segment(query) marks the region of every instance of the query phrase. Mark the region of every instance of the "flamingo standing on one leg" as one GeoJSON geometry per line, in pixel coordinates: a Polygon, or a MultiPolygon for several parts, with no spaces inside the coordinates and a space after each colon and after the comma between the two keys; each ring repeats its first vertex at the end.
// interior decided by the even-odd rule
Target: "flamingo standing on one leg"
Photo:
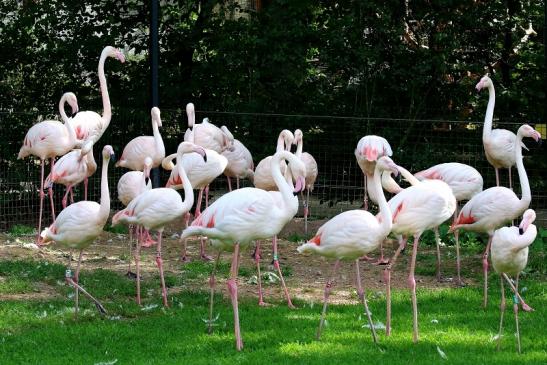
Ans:
{"type": "MultiPolygon", "coordinates": [[[[150,157],[146,157],[144,161],[144,171],[130,171],[124,174],[119,180],[117,186],[118,198],[122,203],[126,207],[135,197],[148,190],[152,190],[152,185],[150,179],[150,173],[153,161],[150,157]]],[[[140,227],[134,227],[130,224],[129,229],[129,245],[130,249],[129,258],[129,265],[127,275],[132,278],[133,274],[131,271],[131,253],[133,242],[132,236],[133,228],[135,228],[137,240],[141,240],[140,233],[140,227]]],[[[147,247],[151,245],[151,241],[141,242],[141,245],[147,247]]]]}
{"type": "Polygon", "coordinates": [[[492,187],[477,194],[464,205],[455,221],[451,227],[450,231],[461,229],[488,233],[489,237],[483,256],[482,265],[483,263],[484,283],[483,308],[487,306],[488,257],[492,239],[495,230],[504,224],[518,217],[528,208],[531,201],[531,191],[522,156],[522,139],[525,137],[530,137],[539,142],[541,134],[528,125],[522,125],[518,130],[514,149],[515,157],[522,193],[521,199],[510,189],[503,187],[492,187]]]}
{"type": "Polygon", "coordinates": [[[535,210],[529,209],[524,212],[522,221],[519,227],[504,227],[496,230],[492,238],[491,257],[493,266],[496,272],[500,274],[501,292],[500,317],[500,321],[498,337],[498,351],[500,347],[505,306],[504,279],[508,282],[514,294],[513,300],[513,304],[516,326],[517,347],[519,354],[521,351],[520,332],[518,318],[518,304],[520,303],[525,311],[534,310],[526,304],[518,292],[519,275],[526,266],[528,257],[528,247],[534,242],[537,235],[537,230],[536,226],[532,224],[536,217],[535,210]],[[516,280],[515,285],[508,276],[515,276],[516,280]]]}
{"type": "MultiPolygon", "coordinates": [[[[328,300],[334,276],[341,260],[355,260],[357,279],[357,292],[364,307],[375,344],[377,339],[369,310],[367,304],[364,290],[361,285],[359,262],[358,258],[376,249],[392,230],[392,214],[384,195],[380,194],[378,203],[380,210],[378,218],[367,211],[359,210],[346,211],[336,216],[320,227],[316,235],[311,240],[296,249],[300,252],[310,252],[336,259],[332,278],[326,284],[325,289],[323,310],[317,334],[319,340],[324,322],[328,300]]],[[[397,174],[397,167],[389,157],[383,156],[377,160],[372,182],[378,191],[382,191],[381,184],[381,172],[390,170],[397,174]]]]}
{"type": "MultiPolygon", "coordinates": [[[[44,194],[44,163],[46,159],[51,159],[51,168],[54,169],[54,161],[56,156],[60,156],[65,154],[74,148],[76,144],[82,142],[77,140],[75,131],[71,125],[64,109],[66,102],[71,106],[73,115],[78,111],[78,105],[76,96],[72,93],[68,92],[63,95],[59,103],[59,111],[64,124],[58,121],[48,120],[35,124],[28,130],[18,155],[18,160],[31,155],[37,156],[41,162],[40,193],[40,206],[37,243],[40,239],[44,194]]],[[[55,215],[53,201],[53,192],[50,186],[49,193],[53,218],[55,221],[55,215]]]]}
{"type": "MultiPolygon", "coordinates": [[[[291,220],[298,211],[298,198],[294,195],[302,190],[305,180],[305,166],[298,158],[289,152],[283,151],[275,154],[271,161],[271,172],[278,188],[283,197],[281,204],[277,203],[270,193],[261,189],[253,188],[244,188],[235,190],[224,195],[217,200],[210,206],[193,222],[191,226],[184,230],[180,240],[197,235],[207,236],[219,251],[225,250],[234,251],[229,280],[227,284],[231,298],[234,314],[234,326],[237,350],[241,350],[243,346],[240,330],[239,321],[237,283],[236,284],[239,262],[239,255],[240,247],[247,247],[253,240],[264,239],[277,235],[287,222],[291,220]],[[296,185],[293,190],[281,174],[280,164],[283,159],[289,161],[292,174],[296,177],[296,185]]],[[[210,281],[211,290],[210,317],[212,317],[212,304],[215,281],[214,276],[214,269],[210,281]]]]}
{"type": "Polygon", "coordinates": [[[153,136],[140,136],[131,140],[125,147],[119,161],[116,163],[116,167],[124,167],[136,171],[143,171],[144,167],[144,162],[147,157],[152,158],[152,168],[158,167],[162,162],[165,157],[165,146],[158,128],[162,126],[159,108],[153,107],[151,110],[151,118],[152,122],[153,136]]]}
{"type": "MultiPolygon", "coordinates": [[[[68,195],[70,192],[71,203],[73,203],[73,197],[72,188],[94,174],[97,168],[93,153],[93,139],[88,139],[84,144],[81,149],[77,149],[70,152],[61,157],[53,167],[51,173],[46,177],[45,184],[46,189],[51,187],[53,183],[61,184],[66,186],[66,192],[62,200],[63,209],[66,208],[68,195]]],[[[84,200],[87,200],[87,188],[84,195],[84,200]]]]}
{"type": "MultiPolygon", "coordinates": [[[[249,178],[252,182],[254,178],[254,165],[252,156],[249,150],[238,140],[235,139],[233,141],[233,150],[226,149],[221,154],[228,159],[228,163],[224,171],[224,174],[227,178],[229,191],[232,191],[231,182],[231,177],[236,177],[236,188],[239,189],[240,185],[240,179],[249,178]]],[[[221,129],[228,131],[224,125],[221,129]]]]}
{"type": "MultiPolygon", "coordinates": [[[[509,172],[509,187],[512,188],[511,169],[516,163],[515,156],[515,146],[516,136],[513,132],[503,129],[492,129],[493,118],[493,114],[495,103],[495,92],[493,82],[486,74],[476,85],[477,92],[486,87],[489,93],[489,98],[484,123],[482,139],[487,160],[494,167],[496,176],[496,185],[499,186],[499,168],[507,168],[509,172]]],[[[526,147],[522,142],[520,145],[526,149],[526,147]]]]}
{"type": "MultiPolygon", "coordinates": [[[[156,261],[160,274],[163,303],[166,308],[168,306],[166,289],[163,271],[163,263],[161,249],[162,235],[165,225],[187,213],[193,205],[194,199],[192,187],[184,169],[183,164],[178,164],[177,168],[183,184],[185,196],[183,201],[179,193],[173,189],[169,188],[159,188],[148,190],[135,197],[126,208],[120,211],[113,216],[112,221],[113,225],[121,224],[139,225],[148,230],[155,229],[158,233],[158,239],[157,246],[156,261]]],[[[182,159],[183,155],[187,153],[196,152],[204,159],[206,158],[205,150],[201,147],[189,142],[182,142],[178,147],[177,152],[178,158],[182,159]]],[[[137,303],[141,305],[140,290],[140,243],[138,240],[135,255],[137,274],[136,282],[137,284],[137,303]]]]}
{"type": "Polygon", "coordinates": [[[108,145],[103,148],[102,155],[103,159],[101,175],[101,191],[100,204],[90,201],[82,201],[72,204],[63,210],[61,212],[51,226],[45,229],[41,234],[44,244],[53,241],[67,248],[75,248],[79,250],[79,256],[76,271],[73,280],[70,268],[66,274],[65,280],[75,288],[75,314],[77,317],[78,309],[78,293],[80,291],[86,295],[94,302],[98,309],[102,314],[106,313],[104,307],[93,297],[78,284],[79,273],[83,250],[90,246],[101,233],[108,219],[110,211],[110,200],[107,175],[108,173],[108,164],[115,151],[108,145]]]}
{"type": "Polygon", "coordinates": [[[314,185],[318,175],[318,166],[316,161],[312,155],[306,152],[302,152],[303,146],[303,134],[301,130],[297,129],[294,134],[295,138],[295,142],[297,145],[297,149],[295,155],[301,159],[304,163],[306,167],[306,200],[303,199],[304,210],[305,234],[307,234],[308,230],[308,224],[307,220],[309,213],[309,195],[310,191],[313,191],[314,185]]]}

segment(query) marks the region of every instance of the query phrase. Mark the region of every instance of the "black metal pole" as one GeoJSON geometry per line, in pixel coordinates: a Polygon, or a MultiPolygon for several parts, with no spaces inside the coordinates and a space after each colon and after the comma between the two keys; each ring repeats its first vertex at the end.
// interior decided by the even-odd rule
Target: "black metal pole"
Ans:
{"type": "MultiPolygon", "coordinates": [[[[159,15],[159,0],[151,0],[150,27],[150,44],[149,48],[150,60],[151,90],[151,107],[159,106],[159,83],[158,79],[159,47],[158,21],[159,15]]],[[[159,168],[154,168],[152,171],[152,184],[154,188],[160,187],[160,173],[159,168]]]]}
{"type": "Polygon", "coordinates": [[[547,1],[544,1],[544,27],[543,31],[544,47],[544,108],[543,123],[547,123],[547,99],[546,101],[547,95],[547,80],[545,80],[545,76],[547,75],[547,1]]]}

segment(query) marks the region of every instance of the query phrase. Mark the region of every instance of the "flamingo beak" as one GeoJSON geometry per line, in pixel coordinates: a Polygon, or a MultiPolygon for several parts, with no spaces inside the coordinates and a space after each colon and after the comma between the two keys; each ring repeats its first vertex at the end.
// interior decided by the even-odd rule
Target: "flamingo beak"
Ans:
{"type": "Polygon", "coordinates": [[[525,233],[529,226],[531,222],[527,219],[524,219],[519,226],[519,234],[521,235],[525,233]]]}
{"type": "Polygon", "coordinates": [[[533,135],[532,136],[532,137],[537,143],[541,145],[542,141],[541,137],[541,133],[537,131],[534,131],[533,135]]]}
{"type": "Polygon", "coordinates": [[[477,92],[480,92],[481,90],[484,86],[482,81],[479,81],[479,83],[477,83],[476,88],[477,92]]]}
{"type": "Polygon", "coordinates": [[[121,51],[119,49],[117,53],[117,58],[121,63],[125,63],[125,57],[121,51]]]}
{"type": "Polygon", "coordinates": [[[115,162],[116,161],[116,157],[114,152],[110,153],[110,158],[112,162],[115,162]]]}
{"type": "Polygon", "coordinates": [[[293,192],[294,195],[296,195],[300,192],[305,188],[305,179],[303,176],[299,176],[296,180],[296,183],[293,192]]]}
{"type": "Polygon", "coordinates": [[[150,181],[150,177],[148,176],[146,176],[145,179],[145,185],[148,185],[150,181]]]}
{"type": "Polygon", "coordinates": [[[205,163],[207,162],[207,156],[206,152],[204,148],[196,145],[193,151],[201,155],[202,156],[205,163]]]}

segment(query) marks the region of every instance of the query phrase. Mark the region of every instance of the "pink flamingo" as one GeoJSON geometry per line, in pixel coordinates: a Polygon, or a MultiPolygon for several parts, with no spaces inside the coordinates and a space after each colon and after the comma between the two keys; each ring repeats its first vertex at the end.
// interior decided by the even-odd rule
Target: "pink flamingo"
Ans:
{"type": "MultiPolygon", "coordinates": [[[[192,187],[184,169],[183,164],[178,164],[177,168],[183,181],[185,197],[183,202],[179,193],[173,189],[169,188],[158,188],[145,191],[133,199],[126,208],[120,211],[113,216],[112,221],[113,225],[121,224],[141,225],[147,230],[155,229],[158,233],[158,239],[157,246],[156,261],[160,274],[163,303],[166,308],[168,306],[166,289],[163,271],[163,263],[161,249],[162,235],[165,225],[187,213],[191,209],[194,199],[192,187]]],[[[178,158],[182,159],[183,155],[187,153],[194,152],[198,153],[202,158],[206,158],[205,150],[201,147],[188,142],[183,142],[178,146],[177,153],[178,158]]],[[[136,283],[137,287],[137,303],[141,305],[140,290],[140,242],[138,240],[135,254],[135,258],[137,273],[136,283]]]]}
{"type": "Polygon", "coordinates": [[[125,146],[120,160],[116,163],[116,167],[124,167],[136,171],[143,171],[145,158],[149,156],[152,160],[152,167],[158,167],[165,157],[165,146],[158,128],[162,126],[159,108],[153,107],[151,110],[151,118],[152,122],[153,136],[140,136],[133,139],[125,146]]]}
{"type": "MultiPolygon", "coordinates": [[[[392,150],[386,139],[382,137],[374,135],[367,135],[360,139],[354,154],[355,154],[357,161],[364,175],[364,209],[368,211],[368,199],[367,195],[368,189],[367,184],[367,180],[372,178],[374,171],[376,161],[379,157],[386,156],[392,156],[392,150]]],[[[382,260],[383,262],[383,255],[382,260]]]]}
{"type": "MultiPolygon", "coordinates": [[[[71,92],[64,94],[61,98],[59,104],[59,111],[64,124],[58,121],[48,120],[35,124],[28,130],[18,155],[18,160],[31,155],[37,156],[41,161],[40,194],[40,211],[39,216],[37,241],[40,242],[40,237],[42,217],[44,193],[44,163],[46,159],[51,159],[51,167],[53,170],[55,157],[63,155],[70,151],[79,142],[76,138],[76,134],[69,121],[64,109],[64,104],[67,103],[72,107],[72,113],[76,113],[78,109],[77,97],[71,92]]],[[[49,193],[53,220],[55,216],[53,201],[53,192],[50,186],[49,193]]]]}
{"type": "MultiPolygon", "coordinates": [[[[418,331],[416,285],[414,276],[417,252],[420,236],[424,231],[438,226],[452,216],[456,208],[456,200],[451,189],[445,182],[438,180],[426,180],[403,190],[388,201],[393,218],[392,232],[398,235],[414,235],[413,251],[408,281],[412,294],[413,318],[413,341],[418,342],[418,331]]],[[[406,247],[406,236],[400,243],[399,247],[385,269],[387,293],[386,294],[387,306],[386,335],[390,335],[391,329],[391,270],[399,254],[406,247]]],[[[399,168],[399,172],[407,171],[399,168]]]]}
{"type": "MultiPolygon", "coordinates": [[[[45,184],[46,188],[51,187],[53,183],[61,184],[66,186],[66,192],[62,200],[63,209],[66,208],[68,195],[70,192],[71,203],[73,203],[73,197],[72,188],[94,174],[97,168],[93,153],[93,139],[88,139],[81,149],[77,149],[70,152],[61,157],[53,167],[51,173],[46,177],[45,184]]],[[[84,195],[84,200],[87,200],[87,184],[85,184],[84,195]]]]}
{"type": "MultiPolygon", "coordinates": [[[[367,211],[359,210],[346,211],[336,216],[320,227],[317,233],[311,240],[296,249],[301,253],[309,252],[336,259],[331,280],[326,281],[323,310],[316,338],[320,338],[327,308],[328,300],[335,274],[341,260],[354,260],[356,269],[357,293],[365,309],[374,342],[378,342],[361,282],[359,264],[359,257],[375,250],[391,231],[392,225],[392,214],[384,195],[380,194],[378,203],[380,211],[377,218],[367,211]]],[[[374,170],[372,183],[378,191],[382,191],[380,174],[384,171],[393,171],[396,175],[398,172],[397,167],[389,157],[383,156],[378,159],[374,170]]]]}
{"type": "Polygon", "coordinates": [[[535,210],[529,209],[524,212],[522,221],[519,227],[504,227],[496,230],[492,239],[491,257],[493,266],[496,272],[500,274],[501,292],[500,317],[500,321],[498,337],[498,349],[499,351],[502,333],[503,319],[505,308],[505,292],[503,281],[506,280],[514,293],[513,306],[516,325],[518,352],[521,352],[520,334],[518,318],[518,304],[520,303],[525,311],[532,311],[533,309],[526,304],[518,292],[518,285],[520,272],[526,267],[528,256],[528,247],[534,242],[537,235],[537,230],[536,226],[532,224],[536,217],[535,210]],[[516,280],[514,285],[508,275],[515,276],[516,280]]]}
{"type": "Polygon", "coordinates": [[[206,149],[214,150],[218,153],[222,153],[224,150],[233,148],[233,136],[230,134],[226,134],[222,129],[211,123],[210,123],[208,118],[204,118],[202,123],[195,124],[195,108],[193,103],[188,103],[186,109],[188,120],[188,130],[185,132],[184,141],[188,141],[196,144],[206,149]]]}
{"type": "Polygon", "coordinates": [[[522,125],[518,130],[514,149],[515,157],[522,193],[521,199],[510,189],[503,187],[492,187],[477,194],[464,205],[450,230],[463,229],[480,232],[488,233],[489,237],[483,256],[484,290],[483,305],[486,309],[487,303],[488,255],[489,255],[492,238],[495,230],[504,224],[518,217],[528,208],[531,201],[531,191],[522,156],[522,139],[525,137],[530,137],[539,142],[541,134],[528,125],[522,125]]]}
{"type": "MultiPolygon", "coordinates": [[[[199,190],[195,213],[196,219],[201,213],[201,204],[203,197],[203,193],[205,190],[205,204],[207,208],[209,203],[208,196],[209,184],[217,177],[223,173],[229,161],[222,155],[213,150],[205,149],[206,153],[205,161],[199,154],[195,153],[185,154],[177,164],[181,161],[192,187],[199,190]]],[[[171,174],[166,186],[177,190],[183,187],[179,171],[175,167],[172,161],[175,158],[179,158],[177,154],[173,154],[168,156],[163,160],[162,165],[166,170],[171,170],[171,174]]],[[[200,256],[203,260],[210,261],[212,258],[206,255],[205,248],[205,241],[202,237],[200,245],[200,256]]],[[[187,242],[185,239],[181,259],[184,262],[188,261],[186,249],[187,247],[187,242]]],[[[185,228],[187,228],[190,217],[188,213],[185,218],[185,228]]]]}
{"type": "MultiPolygon", "coordinates": [[[[515,156],[515,144],[516,136],[513,132],[503,129],[492,129],[493,118],[493,114],[495,103],[495,92],[492,80],[486,74],[476,85],[477,92],[486,87],[489,93],[489,98],[484,123],[482,139],[487,160],[494,167],[496,176],[496,185],[499,186],[499,168],[507,168],[509,172],[509,187],[512,188],[511,169],[516,163],[515,156]]],[[[521,142],[521,146],[526,149],[525,145],[521,142]]]]}
{"type": "Polygon", "coordinates": [[[93,139],[93,142],[96,143],[107,129],[111,120],[112,111],[110,101],[104,69],[105,60],[109,57],[117,59],[122,63],[126,62],[123,54],[120,50],[110,46],[106,46],[101,53],[98,65],[98,73],[100,88],[100,92],[102,97],[103,107],[103,114],[102,116],[95,112],[91,111],[81,111],[70,122],[76,132],[78,139],[87,139],[90,135],[93,139]]]}
{"type": "MultiPolygon", "coordinates": [[[[152,190],[152,185],[150,179],[150,173],[152,165],[152,160],[150,157],[146,157],[144,161],[144,171],[130,171],[124,174],[119,180],[117,186],[118,198],[122,203],[126,207],[135,197],[148,190],[152,190]]],[[[134,275],[131,271],[131,255],[133,237],[132,236],[133,226],[129,225],[129,245],[130,249],[129,258],[128,276],[132,277],[134,275]]],[[[147,240],[141,243],[142,246],[149,247],[152,242],[147,232],[146,236],[147,240]]],[[[137,228],[136,231],[137,239],[140,239],[139,228],[137,228]]]]}
{"type": "MultiPolygon", "coordinates": [[[[271,163],[273,156],[268,156],[259,162],[255,169],[253,182],[256,188],[268,191],[274,191],[278,189],[272,174],[271,163]]],[[[276,148],[276,153],[284,150],[289,151],[294,140],[294,136],[292,132],[288,130],[283,130],[279,135],[276,148]]],[[[282,174],[285,174],[286,169],[286,165],[284,161],[282,161],[280,166],[282,174]]]]}
{"type": "Polygon", "coordinates": [[[79,256],[76,271],[73,279],[70,269],[70,257],[69,264],[65,278],[68,284],[75,288],[75,314],[77,317],[79,300],[78,296],[79,290],[91,299],[103,315],[106,311],[102,305],[84,289],[78,283],[79,273],[83,250],[90,246],[101,233],[108,219],[110,211],[110,200],[107,175],[108,173],[108,164],[114,152],[111,146],[107,145],[103,149],[102,153],[103,159],[101,175],[101,193],[100,204],[90,201],[81,201],[70,205],[61,212],[53,223],[49,228],[45,228],[41,235],[44,245],[52,241],[67,248],[74,248],[79,250],[79,256]]]}
{"type": "MultiPolygon", "coordinates": [[[[278,234],[287,222],[291,220],[298,211],[298,198],[294,195],[303,189],[305,178],[305,166],[298,158],[289,152],[283,151],[275,154],[271,161],[271,173],[283,198],[282,204],[277,203],[270,193],[261,189],[253,188],[241,188],[223,195],[204,211],[181,235],[181,240],[191,236],[201,235],[206,236],[211,240],[212,245],[220,251],[226,250],[233,251],[233,256],[229,279],[227,283],[232,303],[234,315],[234,326],[237,350],[241,350],[243,346],[240,330],[239,321],[237,285],[236,281],[238,271],[240,247],[246,247],[254,240],[267,238],[278,234]],[[281,174],[280,164],[283,159],[289,161],[291,170],[296,179],[296,185],[293,190],[281,174]]],[[[212,323],[213,298],[215,282],[215,271],[220,255],[219,251],[210,280],[211,292],[210,300],[209,323],[212,323]]]]}
{"type": "Polygon", "coordinates": [[[314,185],[318,175],[318,166],[316,161],[312,155],[306,152],[302,152],[303,146],[303,134],[301,130],[297,129],[294,134],[295,138],[295,142],[297,145],[297,149],[295,155],[301,159],[304,163],[306,167],[306,198],[303,203],[304,209],[305,235],[308,231],[308,225],[307,220],[309,213],[309,195],[310,191],[313,191],[314,185]]]}
{"type": "MultiPolygon", "coordinates": [[[[235,177],[238,190],[240,186],[240,179],[249,178],[252,182],[254,178],[254,167],[253,158],[249,150],[239,141],[239,140],[235,139],[233,141],[233,150],[226,149],[221,154],[228,159],[228,163],[224,171],[224,174],[227,178],[229,191],[232,191],[231,182],[231,177],[235,177]]],[[[229,132],[227,128],[223,126],[220,128],[226,132],[229,132]]]]}

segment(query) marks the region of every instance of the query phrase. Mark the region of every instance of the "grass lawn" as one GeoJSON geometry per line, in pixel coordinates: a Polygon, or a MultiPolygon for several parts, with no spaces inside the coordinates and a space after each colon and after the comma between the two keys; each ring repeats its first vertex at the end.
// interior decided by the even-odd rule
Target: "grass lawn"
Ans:
{"type": "MultiPolygon", "coordinates": [[[[102,301],[109,313],[102,318],[85,297],[81,299],[81,314],[78,320],[73,319],[71,296],[73,292],[63,282],[64,266],[44,261],[0,261],[0,294],[32,293],[38,284],[51,287],[53,293],[49,298],[36,300],[12,299],[0,302],[0,364],[288,364],[346,364],[355,363],[378,364],[547,364],[547,283],[533,274],[522,277],[523,296],[536,311],[529,313],[519,312],[523,354],[517,355],[512,308],[508,307],[505,318],[505,328],[501,351],[497,351],[493,336],[497,334],[499,319],[499,281],[495,275],[491,275],[490,303],[487,311],[481,310],[482,291],[480,287],[468,287],[461,289],[418,289],[420,342],[413,345],[410,296],[408,290],[396,290],[393,297],[393,333],[388,339],[383,330],[378,330],[380,345],[374,346],[368,328],[363,327],[367,320],[360,305],[330,305],[326,325],[321,341],[314,340],[321,309],[321,302],[294,301],[298,308],[290,311],[282,302],[266,307],[258,307],[254,297],[242,298],[240,302],[240,315],[245,350],[239,353],[234,349],[233,320],[229,298],[219,293],[216,297],[214,334],[207,335],[208,291],[190,292],[185,290],[169,295],[171,308],[162,309],[157,278],[149,278],[143,282],[144,307],[140,308],[134,302],[134,282],[119,273],[106,270],[82,271],[81,283],[102,301]]],[[[368,291],[368,298],[374,321],[385,323],[385,299],[383,291],[368,291]]],[[[176,276],[172,274],[167,278],[167,284],[175,287],[186,280],[184,275],[176,276]]],[[[207,275],[207,270],[198,265],[193,275],[207,275]]],[[[227,267],[220,271],[226,276],[227,267]]],[[[332,295],[336,297],[336,285],[332,295]]]]}

